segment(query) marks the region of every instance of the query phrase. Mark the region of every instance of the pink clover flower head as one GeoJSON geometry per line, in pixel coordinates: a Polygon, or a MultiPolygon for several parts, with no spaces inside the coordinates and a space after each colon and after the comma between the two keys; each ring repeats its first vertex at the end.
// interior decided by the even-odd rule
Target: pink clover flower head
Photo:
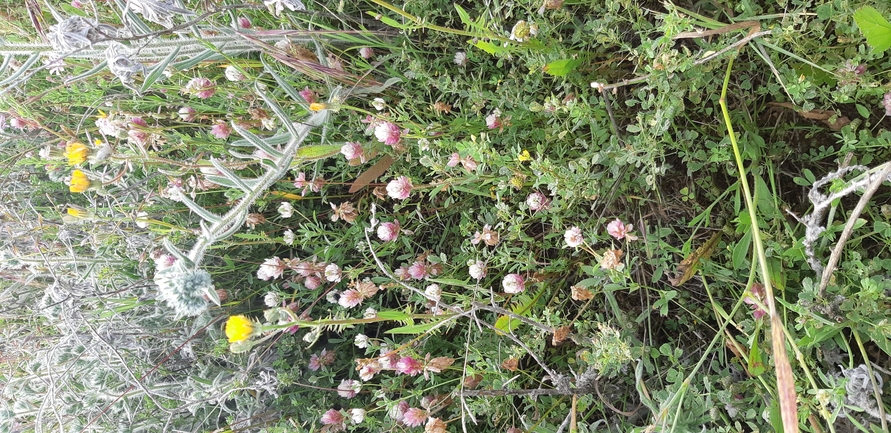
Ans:
{"type": "Polygon", "coordinates": [[[410,277],[414,279],[418,279],[418,280],[426,278],[428,274],[427,268],[424,262],[419,261],[415,261],[412,265],[409,266],[408,271],[410,277]]]}
{"type": "Polygon", "coordinates": [[[286,263],[276,256],[265,260],[263,264],[261,264],[257,272],[257,277],[262,280],[266,281],[278,278],[282,275],[287,266],[286,263]]]}
{"type": "Polygon", "coordinates": [[[294,186],[297,188],[302,188],[301,195],[304,197],[310,187],[310,182],[306,178],[304,172],[299,172],[297,177],[294,182],[294,186]]]}
{"type": "Polygon", "coordinates": [[[309,276],[305,278],[304,282],[303,282],[305,287],[310,290],[313,290],[321,286],[321,280],[319,277],[315,276],[309,276]]]}
{"type": "Polygon", "coordinates": [[[323,367],[332,364],[335,360],[335,356],[334,352],[328,352],[325,348],[318,354],[312,354],[309,363],[308,368],[313,371],[317,371],[323,367]]]}
{"type": "Polygon", "coordinates": [[[359,381],[347,379],[343,379],[338,386],[338,394],[342,397],[349,399],[355,397],[361,389],[361,384],[359,381]]]}
{"type": "Polygon", "coordinates": [[[891,116],[891,91],[890,91],[884,95],[882,103],[885,109],[885,115],[887,116],[891,116]]]}
{"type": "Polygon", "coordinates": [[[456,152],[451,154],[449,160],[446,165],[449,167],[454,167],[458,165],[461,161],[460,155],[456,152]]]}
{"type": "Polygon", "coordinates": [[[501,128],[503,125],[501,117],[501,113],[499,109],[496,108],[485,118],[486,124],[489,129],[494,129],[501,128]]]}
{"type": "Polygon", "coordinates": [[[380,224],[377,228],[377,235],[380,240],[384,242],[390,242],[396,240],[401,230],[398,220],[394,220],[393,222],[385,222],[380,224]]]}
{"type": "Polygon", "coordinates": [[[359,51],[360,56],[365,59],[371,59],[374,55],[375,54],[373,49],[369,47],[362,47],[359,51]]]}
{"type": "Polygon", "coordinates": [[[246,29],[248,29],[252,27],[252,23],[251,23],[250,19],[244,16],[240,16],[239,18],[238,16],[238,23],[239,27],[246,29]]]}
{"type": "Polygon", "coordinates": [[[626,225],[618,218],[611,222],[607,226],[607,230],[608,234],[614,237],[618,240],[621,240],[625,238],[629,240],[634,240],[638,238],[630,233],[633,229],[633,225],[631,224],[626,225]]]}
{"type": "Polygon", "coordinates": [[[423,371],[423,367],[419,361],[409,356],[407,356],[399,359],[395,366],[395,368],[398,373],[407,375],[411,376],[415,376],[419,374],[423,371]]]}
{"type": "Polygon", "coordinates": [[[83,5],[79,0],[71,0],[70,5],[75,8],[80,9],[84,6],[83,5]]]}
{"type": "Polygon", "coordinates": [[[410,178],[405,176],[401,176],[389,182],[386,188],[388,195],[392,198],[400,200],[404,200],[408,198],[413,188],[410,178]]]}
{"type": "Polygon", "coordinates": [[[382,370],[382,366],[379,362],[375,361],[370,363],[363,366],[360,370],[359,374],[362,381],[367,381],[371,380],[374,376],[382,370]]]}
{"type": "Polygon", "coordinates": [[[577,247],[581,246],[584,242],[584,237],[580,228],[576,226],[574,226],[565,231],[564,238],[566,242],[569,247],[577,247]]]}
{"type": "Polygon", "coordinates": [[[326,266],[324,272],[325,277],[327,281],[332,282],[339,282],[341,279],[341,269],[337,264],[331,263],[326,266]]]}
{"type": "Polygon", "coordinates": [[[193,77],[186,85],[182,92],[200,99],[205,99],[209,98],[215,94],[216,88],[214,83],[208,79],[203,77],[193,77]]]}
{"type": "Polygon", "coordinates": [[[345,418],[344,414],[339,411],[335,409],[330,409],[324,413],[319,421],[324,425],[339,426],[345,427],[345,418]]]}
{"type": "Polygon", "coordinates": [[[374,134],[378,141],[390,146],[396,146],[401,140],[402,132],[397,125],[391,122],[384,121],[377,124],[374,130],[374,134]]]}
{"type": "Polygon", "coordinates": [[[459,66],[465,66],[467,62],[467,57],[466,52],[462,51],[459,51],[455,53],[454,58],[454,63],[455,63],[459,66]]]}
{"type": "Polygon", "coordinates": [[[749,291],[745,296],[744,303],[750,305],[753,311],[753,316],[756,320],[761,318],[767,314],[766,310],[761,309],[757,302],[763,303],[764,295],[765,295],[763,285],[756,283],[754,283],[749,291]]]}
{"type": "Polygon", "coordinates": [[[502,285],[506,293],[513,294],[522,293],[525,289],[525,280],[521,275],[516,273],[512,273],[507,275],[503,278],[502,285]]]}
{"type": "Polygon", "coordinates": [[[178,110],[178,116],[184,121],[189,122],[193,121],[196,117],[197,112],[193,108],[184,106],[178,110]]]}
{"type": "Polygon", "coordinates": [[[402,264],[399,268],[394,271],[395,276],[401,280],[406,280],[410,278],[409,271],[408,273],[409,266],[406,264],[402,264]]]}
{"type": "Polygon", "coordinates": [[[479,280],[485,277],[487,268],[485,262],[479,260],[475,261],[472,260],[468,262],[468,271],[471,277],[477,280],[479,280]]]}
{"type": "Polygon", "coordinates": [[[140,117],[132,117],[130,121],[132,125],[134,125],[137,127],[147,128],[148,126],[145,120],[140,117]]]}
{"type": "Polygon", "coordinates": [[[391,408],[388,414],[394,421],[399,422],[403,422],[405,412],[410,408],[407,402],[403,400],[391,408]]]}
{"type": "Polygon", "coordinates": [[[217,138],[222,139],[226,139],[232,132],[232,130],[227,123],[220,121],[215,123],[211,130],[211,134],[217,138]]]}
{"type": "Polygon", "coordinates": [[[537,212],[548,208],[550,204],[550,200],[543,193],[535,191],[529,194],[527,197],[525,202],[531,211],[537,212]]]}
{"type": "Polygon", "coordinates": [[[178,260],[174,256],[166,254],[162,254],[155,258],[154,260],[156,267],[156,272],[171,267],[178,260]]]}
{"type": "Polygon", "coordinates": [[[347,142],[341,147],[340,152],[349,161],[358,160],[364,160],[364,151],[360,143],[356,142],[347,142]]]}
{"type": "Polygon", "coordinates": [[[415,427],[419,426],[425,422],[427,418],[427,411],[419,408],[410,408],[405,411],[402,422],[406,425],[410,427],[415,427]]]}
{"type": "Polygon", "coordinates": [[[317,103],[317,95],[314,91],[310,90],[307,85],[307,87],[297,93],[309,104],[317,103]]]}
{"type": "Polygon", "coordinates": [[[361,304],[364,299],[363,295],[357,290],[350,289],[342,293],[338,301],[338,304],[345,308],[352,308],[361,304]]]}

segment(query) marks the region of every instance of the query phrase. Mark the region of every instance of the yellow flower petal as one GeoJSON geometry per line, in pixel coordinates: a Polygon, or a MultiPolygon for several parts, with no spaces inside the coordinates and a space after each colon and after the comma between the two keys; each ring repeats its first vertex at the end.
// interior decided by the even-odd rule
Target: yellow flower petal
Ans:
{"type": "Polygon", "coordinates": [[[530,155],[529,151],[524,149],[518,156],[518,160],[522,162],[529,161],[532,159],[531,155],[530,155]]]}
{"type": "Polygon", "coordinates": [[[235,343],[245,341],[252,335],[254,328],[254,324],[250,319],[243,315],[237,315],[233,316],[230,316],[225,326],[225,332],[230,343],[235,343]]]}
{"type": "Polygon", "coordinates": [[[82,143],[78,142],[73,142],[66,145],[65,155],[68,160],[68,164],[71,166],[76,165],[83,163],[86,159],[89,150],[88,150],[87,146],[82,143]]]}
{"type": "Polygon", "coordinates": [[[73,170],[71,180],[69,185],[70,191],[74,193],[83,193],[89,188],[91,183],[89,178],[80,170],[73,170]]]}

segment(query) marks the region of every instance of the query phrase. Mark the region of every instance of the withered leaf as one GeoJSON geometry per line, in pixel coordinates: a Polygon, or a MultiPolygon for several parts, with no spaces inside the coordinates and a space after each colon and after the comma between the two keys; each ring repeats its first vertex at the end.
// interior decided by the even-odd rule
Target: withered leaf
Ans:
{"type": "Polygon", "coordinates": [[[552,338],[552,343],[554,346],[558,346],[562,344],[567,338],[571,332],[572,325],[566,325],[555,329],[554,334],[552,338]]]}
{"type": "Polygon", "coordinates": [[[353,193],[363,188],[368,185],[377,178],[386,172],[388,168],[392,165],[394,161],[392,157],[388,155],[385,155],[371,167],[364,172],[354,181],[349,190],[349,193],[353,193]]]}
{"type": "Polygon", "coordinates": [[[700,262],[708,258],[713,253],[721,238],[722,232],[717,230],[707,242],[688,255],[678,266],[676,277],[668,279],[672,286],[677,287],[690,280],[698,269],[700,262]]]}
{"type": "Polygon", "coordinates": [[[514,372],[518,370],[519,360],[518,358],[509,358],[502,362],[501,367],[509,371],[514,372]]]}
{"type": "Polygon", "coordinates": [[[803,117],[810,120],[817,120],[822,122],[828,126],[832,130],[837,131],[851,122],[847,116],[839,115],[833,123],[830,119],[837,114],[833,111],[815,109],[808,111],[800,110],[790,103],[771,102],[767,105],[791,109],[795,111],[803,117]]]}

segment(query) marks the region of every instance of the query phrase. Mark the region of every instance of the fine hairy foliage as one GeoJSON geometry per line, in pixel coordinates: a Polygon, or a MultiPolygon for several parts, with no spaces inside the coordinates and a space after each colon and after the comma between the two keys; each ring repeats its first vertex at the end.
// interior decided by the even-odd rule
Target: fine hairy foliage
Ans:
{"type": "Polygon", "coordinates": [[[266,0],[256,3],[167,0],[91,1],[41,1],[0,10],[0,154],[2,161],[0,236],[0,384],[0,432],[356,431],[511,432],[888,431],[891,418],[884,390],[891,367],[891,249],[891,85],[888,80],[891,6],[832,0],[701,2],[519,0],[512,2],[266,0]]]}

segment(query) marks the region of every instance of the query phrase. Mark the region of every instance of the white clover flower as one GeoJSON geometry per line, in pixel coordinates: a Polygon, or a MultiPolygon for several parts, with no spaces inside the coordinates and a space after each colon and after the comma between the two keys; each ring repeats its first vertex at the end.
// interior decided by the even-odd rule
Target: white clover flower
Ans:
{"type": "Polygon", "coordinates": [[[278,212],[281,217],[286,218],[290,218],[293,214],[295,209],[290,202],[282,202],[278,208],[278,212]]]}
{"type": "Polygon", "coordinates": [[[268,307],[278,307],[281,303],[281,298],[279,294],[271,291],[266,293],[264,297],[264,304],[268,307]]]}
{"type": "Polygon", "coordinates": [[[287,229],[283,234],[283,242],[287,245],[293,245],[293,244],[295,240],[295,234],[291,229],[287,229]]]}
{"type": "Polygon", "coordinates": [[[339,282],[342,278],[341,274],[341,270],[339,266],[333,263],[326,265],[324,273],[326,280],[330,282],[339,282]]]}
{"type": "Polygon", "coordinates": [[[358,348],[366,349],[369,345],[369,337],[366,335],[362,334],[358,334],[354,339],[354,345],[358,348]]]}
{"type": "Polygon", "coordinates": [[[486,274],[486,263],[482,261],[474,261],[472,260],[468,262],[468,270],[471,277],[477,280],[482,279],[486,274]]]}
{"type": "Polygon", "coordinates": [[[381,98],[377,97],[379,98],[374,98],[374,99],[371,104],[377,111],[381,111],[385,109],[387,105],[385,101],[381,98]]]}

